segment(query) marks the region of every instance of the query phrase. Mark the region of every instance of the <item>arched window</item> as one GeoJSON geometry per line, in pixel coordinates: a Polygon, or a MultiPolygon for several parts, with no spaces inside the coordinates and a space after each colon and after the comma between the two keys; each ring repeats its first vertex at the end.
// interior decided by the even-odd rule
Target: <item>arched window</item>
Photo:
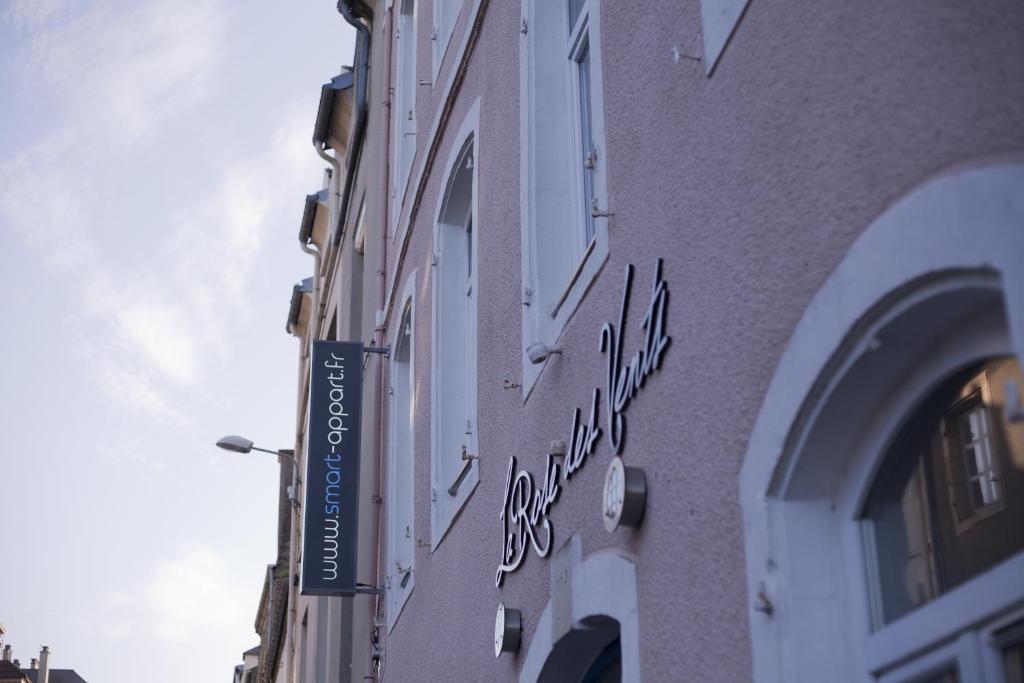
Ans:
{"type": "Polygon", "coordinates": [[[1021,382],[1019,363],[1012,357],[996,357],[966,367],[925,398],[897,435],[873,481],[863,515],[865,546],[870,561],[872,626],[877,630],[981,574],[1024,549],[1024,424],[1015,424],[1007,416],[1006,386],[1021,382]]]}
{"type": "Polygon", "coordinates": [[[415,564],[414,525],[414,419],[415,415],[413,298],[416,276],[415,272],[410,276],[403,298],[405,305],[392,345],[390,375],[389,448],[387,483],[388,554],[386,572],[388,585],[387,598],[387,619],[389,631],[393,627],[413,588],[415,564]]]}
{"type": "Polygon", "coordinates": [[[432,459],[433,480],[432,501],[432,541],[435,548],[478,481],[477,444],[476,241],[474,237],[475,135],[470,134],[458,150],[452,162],[436,226],[433,276],[434,304],[432,459]]]}
{"type": "Polygon", "coordinates": [[[754,668],[758,682],[809,681],[906,683],[1003,682],[1020,680],[1024,635],[1024,435],[1016,393],[1024,385],[1019,366],[1024,337],[1024,205],[1008,200],[1024,193],[1024,166],[977,169],[935,180],[895,205],[866,231],[809,306],[780,361],[751,437],[740,481],[745,522],[754,668]]]}

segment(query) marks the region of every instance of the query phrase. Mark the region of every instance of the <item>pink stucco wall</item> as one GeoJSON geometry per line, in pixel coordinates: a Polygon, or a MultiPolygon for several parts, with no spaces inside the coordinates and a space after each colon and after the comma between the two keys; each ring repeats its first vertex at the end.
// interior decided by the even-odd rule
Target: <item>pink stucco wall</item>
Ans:
{"type": "MultiPolygon", "coordinates": [[[[600,493],[611,450],[606,434],[586,467],[566,486],[551,515],[558,547],[573,533],[582,538],[584,555],[611,545],[632,553],[637,564],[643,673],[646,679],[734,683],[752,679],[738,476],[747,439],[781,350],[809,300],[863,229],[891,203],[924,181],[951,168],[1024,152],[1024,6],[1014,1],[975,3],[947,0],[859,3],[753,0],[710,80],[698,62],[671,59],[673,46],[692,53],[700,43],[700,1],[602,2],[611,255],[562,335],[565,353],[549,362],[528,401],[502,381],[521,381],[519,150],[519,2],[491,0],[419,211],[404,262],[390,261],[400,284],[416,268],[416,538],[430,538],[430,340],[432,224],[455,131],[475,99],[480,101],[479,182],[479,414],[480,484],[438,549],[417,548],[415,589],[386,645],[385,680],[514,680],[548,596],[550,563],[531,554],[499,591],[493,584],[502,541],[498,517],[509,455],[540,478],[549,441],[567,439],[572,408],[588,409],[592,388],[604,387],[605,359],[597,350],[599,328],[618,314],[624,264],[637,266],[625,342],[627,353],[639,345],[639,324],[655,259],[662,256],[670,293],[668,330],[673,339],[663,367],[630,406],[624,460],[645,470],[650,494],[641,529],[607,534],[600,519],[600,493]],[[523,610],[523,646],[518,656],[493,657],[493,615],[500,600],[523,610]]],[[[441,87],[422,88],[417,117],[425,134],[440,102],[441,87]]],[[[467,0],[438,83],[444,83],[474,2],[467,0]]],[[[420,79],[429,78],[430,43],[420,40],[420,79]]],[[[431,17],[427,0],[420,16],[431,17]]]]}

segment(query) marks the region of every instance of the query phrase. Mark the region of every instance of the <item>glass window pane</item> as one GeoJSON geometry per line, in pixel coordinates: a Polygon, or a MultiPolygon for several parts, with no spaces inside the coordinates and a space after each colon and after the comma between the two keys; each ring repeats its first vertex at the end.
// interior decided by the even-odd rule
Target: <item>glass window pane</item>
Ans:
{"type": "Polygon", "coordinates": [[[944,673],[921,680],[919,683],[959,683],[960,679],[957,669],[952,669],[944,673]]]}
{"type": "Polygon", "coordinates": [[[876,628],[892,621],[1024,549],[1024,475],[1024,424],[1008,422],[1004,414],[1006,380],[1022,381],[1017,359],[999,357],[959,374],[926,399],[897,435],[875,480],[864,511],[868,542],[873,544],[877,567],[877,584],[871,587],[882,613],[876,616],[876,628]]]}
{"type": "Polygon", "coordinates": [[[1003,661],[1007,683],[1024,683],[1024,642],[1006,648],[1003,653],[1003,661]]]}
{"type": "Polygon", "coordinates": [[[589,244],[595,235],[594,220],[591,209],[594,198],[593,177],[593,171],[596,161],[595,156],[596,152],[593,140],[591,101],[591,68],[589,43],[582,48],[577,60],[578,64],[580,121],[583,173],[584,245],[589,244]]]}
{"type": "Polygon", "coordinates": [[[1024,683],[1024,618],[1002,628],[993,635],[996,645],[1001,651],[1001,656],[1005,679],[1005,683],[1024,683]]]}
{"type": "Polygon", "coordinates": [[[569,18],[569,31],[571,32],[575,26],[586,0],[568,0],[569,18]]]}

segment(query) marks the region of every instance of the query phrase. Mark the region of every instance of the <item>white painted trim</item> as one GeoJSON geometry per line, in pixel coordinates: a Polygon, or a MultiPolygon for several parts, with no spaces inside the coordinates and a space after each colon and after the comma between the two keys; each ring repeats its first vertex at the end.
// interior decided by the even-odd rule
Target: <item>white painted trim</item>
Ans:
{"type": "Polygon", "coordinates": [[[963,653],[964,643],[960,640],[947,644],[905,665],[878,677],[878,683],[916,683],[927,677],[936,677],[952,669],[956,669],[958,659],[963,653]]]}
{"type": "Polygon", "coordinates": [[[882,671],[892,666],[909,653],[923,651],[933,643],[955,637],[957,633],[1004,611],[1010,606],[1024,607],[1024,554],[1019,554],[918,609],[880,631],[868,637],[865,652],[865,666],[872,672],[882,671]]]}
{"type": "MultiPolygon", "coordinates": [[[[418,140],[414,146],[411,156],[404,164],[400,158],[404,134],[398,117],[403,116],[402,111],[409,102],[402,98],[400,93],[402,60],[407,50],[412,49],[412,75],[411,92],[404,96],[411,99],[411,109],[413,113],[412,132],[418,135],[418,117],[419,69],[418,50],[420,26],[420,0],[413,0],[412,38],[403,42],[402,37],[389,36],[390,40],[398,43],[392,81],[397,86],[391,99],[392,105],[390,109],[392,142],[391,149],[389,188],[389,232],[394,236],[401,207],[412,179],[412,172],[420,147],[418,140]]],[[[396,4],[398,21],[394,25],[394,34],[401,32],[401,1],[396,4]]]]}
{"type": "MultiPolygon", "coordinates": [[[[460,511],[479,484],[480,473],[479,460],[471,460],[468,472],[454,500],[438,511],[438,502],[448,495],[447,490],[449,483],[440,479],[438,433],[436,427],[438,423],[437,366],[437,282],[436,271],[432,271],[430,279],[432,292],[431,335],[431,552],[435,552],[460,511]]],[[[478,309],[470,316],[471,332],[471,345],[476,347],[476,329],[479,310],[479,245],[481,236],[486,230],[480,221],[478,195],[480,138],[479,134],[480,116],[480,101],[478,98],[470,107],[455,137],[442,176],[445,180],[440,187],[433,214],[433,241],[432,252],[436,254],[439,237],[440,218],[449,187],[449,182],[465,142],[472,135],[473,144],[473,160],[471,213],[473,217],[473,291],[477,293],[474,299],[478,309]]],[[[480,439],[478,419],[473,419],[478,444],[480,439]]],[[[470,403],[476,407],[478,397],[474,389],[470,403]]],[[[474,368],[473,381],[474,388],[479,379],[478,373],[474,368]]],[[[479,415],[478,407],[473,411],[479,415]]]]}
{"type": "Polygon", "coordinates": [[[453,68],[448,71],[448,77],[429,133],[421,139],[418,134],[417,141],[417,150],[414,156],[413,168],[416,172],[410,174],[412,193],[407,189],[405,195],[409,199],[400,205],[396,218],[396,229],[392,236],[395,245],[398,249],[393,269],[388,276],[387,299],[384,306],[386,317],[385,324],[390,317],[398,284],[398,278],[411,234],[412,216],[412,207],[421,200],[426,188],[426,178],[431,157],[430,149],[440,144],[440,138],[448,128],[442,130],[441,125],[445,121],[444,112],[452,106],[455,95],[453,91],[457,75],[468,58],[468,48],[481,8],[488,0],[472,0],[473,4],[470,11],[467,28],[462,34],[453,68]]]}
{"type": "MultiPolygon", "coordinates": [[[[894,292],[944,271],[990,271],[997,274],[1004,298],[1010,337],[1008,349],[1024,360],[1024,163],[960,170],[928,182],[888,209],[864,232],[808,306],[779,361],[750,438],[739,480],[744,519],[753,661],[756,680],[769,683],[793,682],[793,648],[799,647],[786,632],[793,618],[791,596],[797,580],[787,575],[798,567],[779,567],[786,553],[786,536],[802,523],[833,524],[828,515],[840,515],[847,523],[838,526],[847,561],[838,560],[854,599],[865,605],[863,566],[849,558],[851,545],[860,546],[849,522],[870,473],[865,469],[852,475],[838,511],[829,513],[830,505],[791,503],[787,514],[776,501],[780,483],[777,477],[792,456],[794,430],[802,424],[809,397],[826,395],[829,388],[821,383],[834,379],[833,359],[857,351],[848,347],[851,331],[894,292]],[[771,618],[752,609],[754,595],[764,589],[776,605],[771,618]],[[807,507],[805,519],[794,522],[801,504],[807,507]]],[[[869,680],[862,669],[868,632],[866,618],[854,616],[848,627],[846,649],[857,672],[841,671],[835,680],[869,680]]],[[[922,616],[959,600],[966,593],[959,588],[919,611],[922,616]]],[[[803,618],[846,619],[826,609],[803,618]]],[[[799,589],[813,598],[814,585],[802,584],[799,589]]],[[[997,574],[1010,563],[991,570],[997,574]]]]}
{"type": "MultiPolygon", "coordinates": [[[[1013,643],[1021,642],[1015,639],[1003,639],[998,637],[997,632],[1019,621],[1024,620],[1024,608],[1018,611],[1009,613],[1000,619],[991,623],[979,633],[979,646],[980,653],[979,669],[983,670],[984,681],[999,681],[1004,672],[1003,649],[1013,643]]],[[[981,674],[977,678],[982,679],[981,674]]]]}
{"type": "MultiPolygon", "coordinates": [[[[619,621],[622,662],[622,683],[640,683],[642,679],[640,660],[640,629],[637,599],[637,580],[635,563],[619,550],[609,549],[594,553],[576,567],[571,580],[571,621],[575,624],[590,616],[604,615],[619,621]]],[[[553,635],[553,611],[550,598],[541,615],[519,674],[519,683],[536,683],[548,658],[557,643],[553,635]]]]}
{"type": "MultiPolygon", "coordinates": [[[[397,454],[395,450],[397,426],[394,419],[394,379],[390,373],[394,367],[394,363],[389,363],[389,384],[391,391],[388,403],[388,432],[389,436],[387,473],[388,481],[386,501],[388,539],[386,560],[388,571],[384,572],[388,576],[393,558],[393,549],[391,537],[395,512],[395,503],[392,486],[393,477],[396,467],[397,454]]],[[[415,417],[416,405],[416,333],[416,287],[418,280],[418,271],[414,268],[406,279],[400,299],[400,312],[409,304],[411,325],[409,369],[410,380],[410,414],[415,417]]],[[[416,575],[415,560],[416,553],[415,540],[415,500],[410,503],[410,527],[413,532],[413,551],[410,558],[410,576],[406,587],[402,591],[396,607],[392,606],[390,600],[386,601],[387,631],[390,635],[414,588],[416,575]]],[[[402,333],[401,314],[392,333],[390,349],[397,349],[398,341],[402,333]]],[[[412,451],[409,455],[413,472],[413,491],[415,495],[415,428],[410,443],[412,451]]],[[[396,590],[389,586],[388,591],[396,590]]]]}
{"type": "Polygon", "coordinates": [[[441,0],[432,0],[433,10],[433,22],[432,31],[436,28],[441,28],[445,35],[438,34],[432,42],[432,84],[436,84],[439,73],[463,8],[466,0],[447,0],[458,2],[459,8],[454,17],[451,25],[446,27],[440,27],[440,12],[441,0]]]}
{"type": "Polygon", "coordinates": [[[705,74],[710,77],[727,44],[735,30],[750,0],[701,0],[701,10],[704,54],[703,59],[705,74]]]}
{"type": "MultiPolygon", "coordinates": [[[[537,23],[535,8],[538,3],[550,0],[521,0],[521,20],[529,29],[521,35],[519,67],[520,94],[520,187],[521,287],[534,289],[534,303],[522,306],[521,330],[522,401],[526,402],[548,361],[557,362],[561,357],[552,356],[542,364],[531,364],[526,349],[536,341],[555,347],[566,325],[609,256],[609,219],[605,217],[594,218],[595,243],[589,254],[585,245],[580,245],[580,260],[574,267],[580,271],[570,285],[553,319],[539,304],[540,275],[538,271],[536,253],[545,246],[538,244],[538,220],[535,214],[532,173],[536,164],[532,137],[535,125],[531,115],[533,99],[538,99],[530,74],[534,31],[528,30],[537,23]]],[[[603,211],[609,211],[609,197],[607,179],[608,158],[605,129],[602,30],[599,0],[589,0],[585,5],[580,19],[589,44],[591,72],[591,116],[592,136],[599,155],[593,177],[593,193],[603,211]]],[[[580,122],[578,112],[578,82],[570,73],[576,64],[566,57],[566,82],[571,92],[568,105],[575,157],[582,160],[580,122]]],[[[582,169],[576,161],[565,172],[575,174],[573,203],[578,223],[574,223],[582,241],[583,212],[590,212],[590,207],[582,206],[582,169]]],[[[569,54],[568,37],[572,27],[566,27],[565,55],[569,54]]],[[[520,300],[525,297],[525,291],[519,291],[520,300]]]]}

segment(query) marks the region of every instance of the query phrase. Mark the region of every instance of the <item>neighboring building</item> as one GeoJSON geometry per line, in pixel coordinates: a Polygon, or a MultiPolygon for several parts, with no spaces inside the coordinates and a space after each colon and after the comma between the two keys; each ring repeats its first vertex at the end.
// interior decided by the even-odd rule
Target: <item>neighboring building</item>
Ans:
{"type": "MultiPolygon", "coordinates": [[[[341,0],[338,11],[359,31],[353,67],[325,84],[314,128],[314,148],[331,165],[323,188],[308,197],[300,228],[301,247],[315,256],[312,281],[296,288],[286,326],[300,341],[295,456],[305,472],[311,340],[348,340],[391,351],[364,355],[357,544],[359,580],[384,595],[299,596],[301,515],[291,516],[289,555],[277,559],[289,606],[274,647],[261,639],[260,681],[595,681],[1019,683],[1024,679],[1024,386],[1019,364],[1024,343],[1024,5],[1015,1],[864,4],[729,0],[629,3],[594,0],[341,0]]],[[[269,579],[260,615],[271,613],[269,579]]]]}
{"type": "Polygon", "coordinates": [[[243,663],[236,666],[234,670],[233,683],[256,683],[258,672],[259,659],[261,648],[258,644],[243,653],[243,663]]]}
{"type": "Polygon", "coordinates": [[[87,683],[74,669],[57,669],[50,666],[50,651],[48,646],[42,647],[38,658],[31,659],[29,668],[21,668],[19,659],[12,659],[12,650],[10,645],[3,645],[4,628],[0,625],[0,648],[2,648],[2,659],[0,659],[0,683],[87,683]]]}
{"type": "Polygon", "coordinates": [[[281,655],[285,651],[286,627],[291,585],[290,577],[291,545],[296,526],[293,522],[294,510],[291,500],[291,491],[294,484],[294,468],[286,458],[281,458],[280,469],[278,505],[277,554],[276,563],[266,567],[265,580],[258,607],[254,627],[260,638],[260,645],[243,653],[243,671],[246,683],[267,683],[284,680],[284,663],[281,655]]]}

